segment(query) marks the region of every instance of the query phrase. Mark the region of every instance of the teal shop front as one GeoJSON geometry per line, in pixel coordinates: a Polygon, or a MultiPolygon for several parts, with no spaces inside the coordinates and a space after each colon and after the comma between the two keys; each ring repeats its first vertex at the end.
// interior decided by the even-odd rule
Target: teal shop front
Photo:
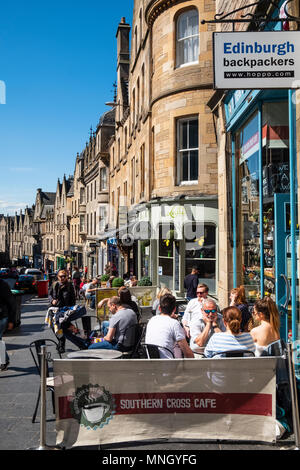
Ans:
{"type": "Polygon", "coordinates": [[[264,295],[269,295],[276,301],[281,313],[281,337],[287,339],[289,330],[293,331],[293,339],[298,339],[298,317],[299,282],[295,257],[298,240],[298,223],[295,219],[297,199],[295,182],[293,177],[296,164],[290,143],[294,140],[290,130],[295,124],[291,115],[290,95],[288,90],[237,90],[227,94],[225,101],[226,129],[231,136],[231,182],[232,222],[233,268],[234,286],[244,284],[249,301],[253,302],[264,295]],[[295,229],[291,230],[294,223],[295,229]]]}

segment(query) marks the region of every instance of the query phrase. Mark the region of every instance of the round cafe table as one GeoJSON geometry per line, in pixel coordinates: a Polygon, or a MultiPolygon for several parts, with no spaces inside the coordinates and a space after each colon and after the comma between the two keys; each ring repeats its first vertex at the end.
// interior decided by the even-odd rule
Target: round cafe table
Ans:
{"type": "Polygon", "coordinates": [[[86,349],[88,350],[83,350],[72,352],[67,355],[68,358],[73,359],[117,359],[121,357],[122,356],[122,352],[117,350],[101,349],[90,350],[86,349]]]}

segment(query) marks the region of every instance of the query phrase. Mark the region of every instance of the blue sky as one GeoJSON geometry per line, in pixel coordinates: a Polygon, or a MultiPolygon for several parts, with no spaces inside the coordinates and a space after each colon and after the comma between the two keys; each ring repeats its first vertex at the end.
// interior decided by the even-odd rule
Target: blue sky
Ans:
{"type": "Polygon", "coordinates": [[[91,125],[95,129],[101,115],[109,109],[104,102],[113,100],[113,84],[116,79],[116,31],[121,18],[125,17],[127,23],[132,24],[133,0],[106,2],[102,0],[70,1],[65,0],[48,2],[17,0],[13,2],[2,2],[0,21],[0,102],[3,103],[3,92],[5,84],[6,97],[5,104],[0,104],[0,213],[13,214],[21,208],[34,204],[37,187],[47,191],[56,191],[57,179],[73,174],[76,154],[83,149],[88,139],[91,125]]]}

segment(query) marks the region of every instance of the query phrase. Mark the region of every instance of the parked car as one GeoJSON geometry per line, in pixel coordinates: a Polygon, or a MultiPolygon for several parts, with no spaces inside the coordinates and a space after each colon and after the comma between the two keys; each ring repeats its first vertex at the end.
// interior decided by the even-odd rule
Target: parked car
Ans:
{"type": "Polygon", "coordinates": [[[32,293],[36,292],[36,281],[33,275],[29,275],[21,274],[15,284],[15,288],[22,291],[32,293]]]}
{"type": "Polygon", "coordinates": [[[38,280],[42,280],[44,279],[44,275],[43,275],[42,271],[41,271],[37,269],[31,268],[27,268],[25,271],[25,275],[32,275],[36,281],[38,280]]]}

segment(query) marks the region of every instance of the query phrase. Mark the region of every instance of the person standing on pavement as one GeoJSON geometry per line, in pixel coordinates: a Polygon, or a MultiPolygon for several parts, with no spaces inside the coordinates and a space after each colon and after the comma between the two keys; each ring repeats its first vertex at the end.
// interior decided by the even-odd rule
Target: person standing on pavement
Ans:
{"type": "Polygon", "coordinates": [[[191,274],[187,275],[184,279],[184,288],[187,290],[186,294],[186,298],[189,302],[192,299],[197,297],[196,293],[198,284],[198,269],[195,265],[192,269],[191,274]]]}
{"type": "Polygon", "coordinates": [[[78,267],[76,265],[72,273],[72,278],[74,286],[76,298],[79,298],[80,287],[81,279],[81,274],[78,267]]]}
{"type": "MultiPolygon", "coordinates": [[[[2,337],[6,329],[11,330],[13,329],[13,322],[14,316],[16,312],[16,303],[10,288],[4,280],[0,279],[0,340],[2,340],[2,337]]],[[[7,370],[9,363],[9,357],[6,351],[6,362],[2,365],[0,370],[7,370]]]]}

